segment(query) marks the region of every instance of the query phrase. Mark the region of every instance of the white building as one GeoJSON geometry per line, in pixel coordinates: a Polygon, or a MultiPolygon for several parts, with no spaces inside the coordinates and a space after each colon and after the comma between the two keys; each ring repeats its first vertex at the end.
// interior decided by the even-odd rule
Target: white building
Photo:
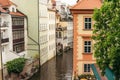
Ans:
{"type": "Polygon", "coordinates": [[[67,33],[67,38],[68,42],[67,40],[68,46],[68,47],[73,48],[73,17],[72,16],[69,8],[71,7],[69,5],[67,8],[67,14],[68,20],[67,33]]]}
{"type": "Polygon", "coordinates": [[[55,11],[49,9],[53,8],[52,7],[52,5],[51,1],[45,0],[39,0],[39,8],[40,6],[39,11],[39,21],[40,29],[39,27],[40,31],[39,29],[40,39],[40,57],[41,65],[48,61],[49,59],[53,58],[56,54],[55,39],[55,11]]]}
{"type": "Polygon", "coordinates": [[[67,39],[68,41],[67,40],[68,46],[68,47],[73,48],[73,22],[71,21],[68,22],[67,31],[67,39]]]}
{"type": "Polygon", "coordinates": [[[48,59],[49,60],[55,56],[56,54],[56,36],[55,32],[56,28],[56,17],[55,19],[56,15],[56,12],[54,11],[56,11],[53,5],[52,7],[52,3],[53,4],[51,0],[49,0],[48,5],[48,27],[49,25],[48,34],[48,47],[49,45],[48,52],[48,56],[49,54],[48,59]]]}
{"type": "Polygon", "coordinates": [[[72,23],[72,17],[70,13],[69,6],[63,3],[61,3],[61,1],[56,1],[56,9],[57,9],[58,18],[60,19],[59,22],[57,22],[57,27],[56,27],[57,29],[56,29],[56,35],[57,37],[56,37],[57,38],[57,44],[56,45],[57,45],[57,49],[59,49],[59,50],[57,50],[58,53],[59,51],[63,52],[63,50],[66,51],[68,49],[68,45],[69,47],[72,48],[73,45],[72,44],[73,43],[73,23],[72,23]],[[61,47],[61,49],[63,49],[63,50],[60,50],[60,47],[61,47]]]}
{"type": "Polygon", "coordinates": [[[45,63],[48,59],[48,27],[49,29],[48,24],[48,16],[47,3],[48,3],[47,0],[39,0],[39,8],[40,6],[39,11],[39,28],[40,26],[39,30],[40,38],[39,36],[40,44],[40,57],[41,65],[45,63]]]}
{"type": "MultiPolygon", "coordinates": [[[[28,50],[28,56],[29,58],[33,58],[33,60],[35,55],[36,57],[36,55],[40,57],[40,65],[42,65],[46,62],[51,58],[53,57],[53,54],[54,49],[52,49],[53,51],[49,52],[49,45],[52,45],[52,41],[55,42],[53,41],[55,40],[51,40],[51,44],[49,44],[49,36],[51,36],[52,34],[52,37],[54,32],[54,30],[50,30],[51,33],[52,31],[51,35],[49,35],[49,17],[48,6],[48,0],[29,0],[29,2],[25,0],[21,1],[17,0],[12,0],[18,5],[19,5],[18,7],[20,11],[24,12],[26,14],[28,21],[28,46],[27,44],[28,50]]],[[[51,21],[51,24],[55,23],[53,22],[55,21],[51,21]]]]}
{"type": "Polygon", "coordinates": [[[1,8],[4,12],[5,11],[7,12],[3,13],[0,15],[1,35],[2,41],[1,39],[2,45],[1,43],[2,47],[2,57],[1,61],[2,59],[2,64],[5,64],[6,62],[19,57],[24,56],[22,57],[26,56],[27,52],[26,46],[27,44],[27,35],[25,15],[17,10],[17,6],[15,4],[8,0],[4,0],[6,1],[2,1],[0,2],[2,6],[1,8]]]}

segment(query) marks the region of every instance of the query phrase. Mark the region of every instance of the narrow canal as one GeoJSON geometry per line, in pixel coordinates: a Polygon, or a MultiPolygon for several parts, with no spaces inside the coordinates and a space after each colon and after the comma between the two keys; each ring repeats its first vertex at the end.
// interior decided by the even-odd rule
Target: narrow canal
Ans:
{"type": "Polygon", "coordinates": [[[67,52],[62,55],[57,56],[46,63],[41,67],[41,71],[39,72],[30,79],[31,80],[72,80],[72,64],[73,64],[72,60],[73,62],[72,58],[73,60],[72,54],[72,50],[71,50],[67,52]]]}

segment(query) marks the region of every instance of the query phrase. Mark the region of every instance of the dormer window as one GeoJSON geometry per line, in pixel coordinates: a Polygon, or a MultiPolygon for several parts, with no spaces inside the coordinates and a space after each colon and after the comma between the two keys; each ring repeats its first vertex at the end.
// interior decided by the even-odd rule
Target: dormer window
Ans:
{"type": "Polygon", "coordinates": [[[12,8],[12,12],[15,12],[15,10],[16,9],[12,8]]]}

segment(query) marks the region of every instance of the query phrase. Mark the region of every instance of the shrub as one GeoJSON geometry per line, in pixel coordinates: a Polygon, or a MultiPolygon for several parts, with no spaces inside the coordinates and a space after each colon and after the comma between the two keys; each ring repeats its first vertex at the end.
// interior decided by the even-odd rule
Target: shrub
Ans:
{"type": "Polygon", "coordinates": [[[8,61],[6,64],[7,70],[9,74],[13,73],[17,73],[18,74],[22,72],[25,65],[25,63],[26,59],[24,58],[17,58],[11,61],[8,61]]]}
{"type": "Polygon", "coordinates": [[[90,74],[82,74],[78,76],[79,80],[82,79],[92,80],[96,80],[95,76],[90,74]]]}

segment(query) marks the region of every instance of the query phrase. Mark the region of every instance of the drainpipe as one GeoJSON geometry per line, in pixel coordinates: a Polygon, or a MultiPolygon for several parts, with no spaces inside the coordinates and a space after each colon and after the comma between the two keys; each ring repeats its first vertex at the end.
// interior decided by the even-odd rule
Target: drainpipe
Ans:
{"type": "MultiPolygon", "coordinates": [[[[39,36],[40,38],[39,27],[40,27],[39,24],[40,21],[39,16],[40,16],[39,13],[39,0],[38,1],[38,44],[39,52],[38,50],[39,54],[39,71],[41,69],[40,66],[41,68],[40,63],[40,43],[39,36]]],[[[40,77],[39,76],[39,78],[40,78],[40,77]]]]}
{"type": "MultiPolygon", "coordinates": [[[[28,29],[28,17],[26,16],[26,20],[27,20],[27,35],[29,39],[36,43],[32,45],[38,45],[38,54],[39,54],[39,70],[40,70],[40,43],[39,43],[39,32],[38,32],[38,42],[36,41],[30,35],[29,33],[29,29],[28,29]]],[[[39,31],[39,19],[38,19],[38,31],[39,31]]],[[[38,0],[39,1],[39,0],[38,0]]],[[[39,4],[39,3],[38,4],[39,4]]],[[[39,9],[39,8],[38,8],[39,9]]],[[[38,17],[39,18],[39,17],[38,17]]]]}

